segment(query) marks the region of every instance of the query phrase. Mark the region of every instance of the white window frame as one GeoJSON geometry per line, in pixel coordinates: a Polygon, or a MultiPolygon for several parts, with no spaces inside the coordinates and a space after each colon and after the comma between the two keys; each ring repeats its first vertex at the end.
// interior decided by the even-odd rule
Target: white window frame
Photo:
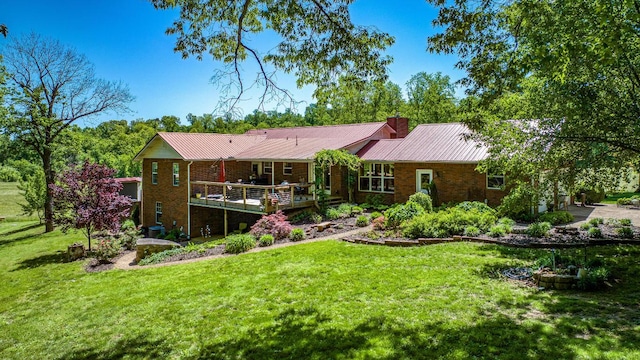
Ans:
{"type": "Polygon", "coordinates": [[[263,174],[267,174],[271,175],[273,173],[273,169],[272,164],[271,162],[263,162],[263,174]]]}
{"type": "Polygon", "coordinates": [[[365,162],[362,166],[358,178],[358,188],[360,192],[387,193],[395,193],[395,171],[393,163],[373,162],[365,162]],[[379,188],[373,189],[373,183],[375,179],[380,183],[379,188]],[[363,187],[363,181],[369,184],[367,187],[363,187]],[[384,185],[391,182],[391,186],[386,186],[384,185]],[[390,170],[388,174],[385,170],[390,170]]]}
{"type": "Polygon", "coordinates": [[[283,175],[292,175],[293,173],[293,163],[289,162],[285,162],[284,164],[283,162],[283,175]]]}
{"type": "Polygon", "coordinates": [[[173,163],[172,166],[172,170],[173,186],[179,186],[179,163],[173,163]]]}
{"type": "Polygon", "coordinates": [[[156,202],[155,215],[155,220],[156,224],[162,224],[162,203],[160,202],[156,202]]]}
{"type": "Polygon", "coordinates": [[[494,190],[504,190],[504,187],[506,183],[506,177],[504,174],[488,173],[487,172],[486,179],[486,183],[487,189],[494,190]],[[493,186],[491,185],[489,180],[490,178],[499,179],[503,180],[500,182],[503,183],[499,186],[493,186]]]}
{"type": "Polygon", "coordinates": [[[416,172],[416,192],[428,192],[431,190],[422,188],[421,180],[422,176],[422,175],[427,174],[429,175],[430,183],[434,181],[433,170],[431,169],[417,169],[416,172]]]}
{"type": "Polygon", "coordinates": [[[151,183],[155,185],[156,184],[158,184],[158,163],[156,162],[152,162],[151,165],[151,183]]]}

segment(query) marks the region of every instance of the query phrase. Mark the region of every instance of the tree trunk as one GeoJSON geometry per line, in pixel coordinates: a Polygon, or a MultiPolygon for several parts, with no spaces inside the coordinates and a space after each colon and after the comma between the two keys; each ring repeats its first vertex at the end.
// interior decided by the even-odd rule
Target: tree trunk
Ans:
{"type": "Polygon", "coordinates": [[[46,189],[46,194],[44,214],[45,222],[45,232],[51,232],[54,230],[53,217],[53,209],[52,192],[49,185],[54,183],[54,176],[51,163],[52,157],[51,149],[48,147],[44,147],[42,155],[43,167],[45,175],[46,189]]]}

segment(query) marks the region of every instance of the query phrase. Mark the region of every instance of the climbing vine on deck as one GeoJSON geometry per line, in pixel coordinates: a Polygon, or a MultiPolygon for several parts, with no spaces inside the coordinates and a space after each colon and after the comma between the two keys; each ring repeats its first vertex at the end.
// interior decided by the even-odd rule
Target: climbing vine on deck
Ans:
{"type": "Polygon", "coordinates": [[[325,149],[318,152],[314,158],[315,170],[315,188],[316,194],[321,211],[326,211],[326,199],[327,197],[325,191],[326,187],[324,181],[324,174],[333,166],[345,166],[348,170],[348,181],[349,199],[351,202],[357,176],[357,172],[361,164],[361,160],[358,156],[351,154],[344,150],[329,150],[325,149]]]}

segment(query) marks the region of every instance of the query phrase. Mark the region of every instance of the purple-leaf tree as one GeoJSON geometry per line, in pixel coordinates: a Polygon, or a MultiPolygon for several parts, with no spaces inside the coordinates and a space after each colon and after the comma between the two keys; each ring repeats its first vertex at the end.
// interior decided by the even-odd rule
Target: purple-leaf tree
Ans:
{"type": "Polygon", "coordinates": [[[53,195],[54,215],[54,223],[59,226],[63,232],[73,229],[83,229],[88,240],[89,250],[91,250],[91,236],[93,232],[108,230],[116,232],[120,229],[120,223],[130,215],[131,201],[128,197],[118,194],[123,186],[112,177],[117,171],[106,166],[92,163],[86,161],[82,166],[73,168],[59,174],[57,183],[49,185],[53,195]]]}

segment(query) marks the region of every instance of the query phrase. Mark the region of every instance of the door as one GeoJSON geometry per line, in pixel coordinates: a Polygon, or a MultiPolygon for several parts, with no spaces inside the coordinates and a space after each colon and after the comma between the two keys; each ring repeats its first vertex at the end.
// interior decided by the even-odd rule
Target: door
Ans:
{"type": "Polygon", "coordinates": [[[433,178],[433,171],[429,169],[417,169],[416,172],[416,192],[423,192],[429,194],[431,189],[430,184],[433,178]]]}

